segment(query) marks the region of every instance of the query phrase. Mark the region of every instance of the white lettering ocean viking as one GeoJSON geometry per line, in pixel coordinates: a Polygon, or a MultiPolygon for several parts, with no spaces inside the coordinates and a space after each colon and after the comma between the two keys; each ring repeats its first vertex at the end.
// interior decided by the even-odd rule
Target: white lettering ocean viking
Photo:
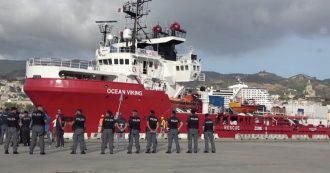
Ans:
{"type": "Polygon", "coordinates": [[[116,89],[112,89],[108,88],[106,92],[109,94],[116,94],[131,95],[140,96],[144,95],[142,93],[142,91],[132,90],[126,90],[116,89]]]}

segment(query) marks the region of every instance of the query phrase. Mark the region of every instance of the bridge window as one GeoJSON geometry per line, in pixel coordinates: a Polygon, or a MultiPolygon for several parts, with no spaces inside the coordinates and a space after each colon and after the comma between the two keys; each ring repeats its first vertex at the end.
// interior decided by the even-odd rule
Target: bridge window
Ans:
{"type": "Polygon", "coordinates": [[[176,66],[176,71],[179,71],[180,69],[180,67],[178,66],[176,66]]]}
{"type": "Polygon", "coordinates": [[[129,59],[125,59],[125,64],[128,65],[129,65],[129,59]]]}
{"type": "Polygon", "coordinates": [[[196,66],[194,64],[193,66],[193,70],[196,70],[196,66]]]}
{"type": "Polygon", "coordinates": [[[123,65],[124,64],[124,60],[123,59],[119,59],[120,64],[123,65]]]}
{"type": "Polygon", "coordinates": [[[103,63],[103,61],[101,60],[99,60],[99,65],[102,65],[103,63]]]}
{"type": "Polygon", "coordinates": [[[135,59],[134,58],[133,65],[137,65],[137,60],[135,59]]]}
{"type": "Polygon", "coordinates": [[[185,70],[189,70],[188,65],[185,65],[185,70]]]}
{"type": "Polygon", "coordinates": [[[118,59],[114,59],[114,64],[118,64],[118,59]]]}
{"type": "Polygon", "coordinates": [[[180,67],[181,72],[182,71],[184,70],[184,66],[182,64],[180,67]]]}
{"type": "Polygon", "coordinates": [[[153,62],[150,61],[149,63],[149,67],[152,67],[153,66],[153,62]]]}
{"type": "Polygon", "coordinates": [[[112,59],[110,59],[108,60],[110,65],[112,65],[112,59]]]}
{"type": "Polygon", "coordinates": [[[199,71],[200,70],[200,66],[197,66],[197,71],[199,71]]]}
{"type": "Polygon", "coordinates": [[[103,60],[103,64],[108,65],[108,61],[109,60],[105,59],[103,60]]]}

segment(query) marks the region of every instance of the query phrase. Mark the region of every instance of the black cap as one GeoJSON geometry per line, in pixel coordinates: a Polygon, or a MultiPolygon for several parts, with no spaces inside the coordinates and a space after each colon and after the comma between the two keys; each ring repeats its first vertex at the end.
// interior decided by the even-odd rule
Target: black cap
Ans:
{"type": "Polygon", "coordinates": [[[205,117],[208,117],[210,115],[207,113],[206,112],[205,117]]]}
{"type": "Polygon", "coordinates": [[[196,112],[195,108],[194,110],[193,108],[191,111],[192,114],[195,114],[196,112]]]}
{"type": "Polygon", "coordinates": [[[15,107],[11,107],[12,112],[13,110],[17,110],[17,108],[15,107]]]}
{"type": "Polygon", "coordinates": [[[154,110],[150,110],[150,113],[154,114],[156,112],[154,110]]]}

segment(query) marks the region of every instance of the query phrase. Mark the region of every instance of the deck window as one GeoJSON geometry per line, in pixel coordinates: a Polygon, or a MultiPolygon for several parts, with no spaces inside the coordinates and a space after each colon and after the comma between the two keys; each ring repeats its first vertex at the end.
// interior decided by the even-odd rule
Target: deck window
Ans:
{"type": "Polygon", "coordinates": [[[193,70],[196,70],[196,66],[194,64],[193,66],[193,70]]]}
{"type": "Polygon", "coordinates": [[[124,59],[119,59],[120,64],[123,65],[124,63],[124,59]]]}
{"type": "Polygon", "coordinates": [[[118,59],[114,59],[114,64],[118,64],[118,59]]]}
{"type": "Polygon", "coordinates": [[[129,59],[125,59],[125,65],[129,65],[129,59]]]}
{"type": "Polygon", "coordinates": [[[197,71],[200,71],[200,66],[197,66],[197,71]]]}
{"type": "Polygon", "coordinates": [[[109,63],[109,65],[112,65],[112,59],[108,59],[109,63]]]}
{"type": "Polygon", "coordinates": [[[105,59],[103,60],[103,64],[108,65],[108,61],[109,60],[105,59]]]}
{"type": "Polygon", "coordinates": [[[182,71],[184,70],[184,66],[182,64],[180,67],[181,72],[182,71]]]}
{"type": "Polygon", "coordinates": [[[176,66],[176,71],[179,71],[180,70],[179,66],[176,66]]]}
{"type": "Polygon", "coordinates": [[[185,65],[185,70],[189,70],[188,65],[185,65]]]}
{"type": "Polygon", "coordinates": [[[153,62],[150,61],[149,63],[149,67],[152,67],[153,66],[153,62]]]}
{"type": "Polygon", "coordinates": [[[103,61],[101,60],[99,60],[99,65],[102,65],[103,63],[103,61]]]}

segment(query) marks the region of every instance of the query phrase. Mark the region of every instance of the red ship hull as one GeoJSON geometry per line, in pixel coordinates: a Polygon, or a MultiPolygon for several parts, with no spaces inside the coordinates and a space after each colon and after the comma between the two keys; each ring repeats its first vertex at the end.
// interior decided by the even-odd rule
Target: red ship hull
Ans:
{"type": "MultiPolygon", "coordinates": [[[[51,117],[53,119],[58,108],[61,108],[66,117],[73,117],[76,109],[81,108],[87,120],[86,126],[86,130],[88,133],[97,132],[98,124],[101,115],[110,109],[113,113],[117,112],[120,103],[120,99],[122,96],[122,102],[120,107],[120,111],[127,120],[133,109],[137,110],[142,120],[146,119],[150,109],[154,109],[157,115],[167,117],[170,115],[172,108],[168,95],[163,91],[145,90],[142,84],[132,84],[113,82],[86,80],[64,79],[47,79],[43,78],[39,79],[25,79],[24,90],[27,95],[35,105],[42,105],[51,117]]],[[[145,123],[142,123],[141,130],[145,129],[145,123]]]]}

